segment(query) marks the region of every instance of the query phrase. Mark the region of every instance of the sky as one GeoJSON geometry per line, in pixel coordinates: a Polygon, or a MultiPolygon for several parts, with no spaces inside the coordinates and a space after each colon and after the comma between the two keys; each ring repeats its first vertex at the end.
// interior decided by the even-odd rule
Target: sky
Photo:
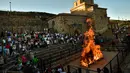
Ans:
{"type": "MultiPolygon", "coordinates": [[[[10,9],[9,1],[10,3],[11,1],[11,10],[14,11],[29,11],[44,12],[57,14],[60,13],[70,13],[70,10],[73,6],[73,2],[77,1],[75,0],[0,0],[0,10],[4,10],[9,11],[10,9]]],[[[130,8],[129,10],[130,6],[130,0],[94,0],[95,4],[97,4],[100,6],[98,7],[107,8],[107,13],[109,18],[110,16],[110,19],[115,19],[126,20],[130,20],[130,8]]]]}

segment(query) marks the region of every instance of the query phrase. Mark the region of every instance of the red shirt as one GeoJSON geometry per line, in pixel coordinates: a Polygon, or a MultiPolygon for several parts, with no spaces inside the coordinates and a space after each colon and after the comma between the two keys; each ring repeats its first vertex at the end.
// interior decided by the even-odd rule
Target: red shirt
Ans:
{"type": "Polygon", "coordinates": [[[8,44],[4,47],[8,49],[10,48],[10,44],[8,44]]]}
{"type": "Polygon", "coordinates": [[[22,56],[22,62],[25,63],[27,62],[27,58],[24,56],[22,56]]]}

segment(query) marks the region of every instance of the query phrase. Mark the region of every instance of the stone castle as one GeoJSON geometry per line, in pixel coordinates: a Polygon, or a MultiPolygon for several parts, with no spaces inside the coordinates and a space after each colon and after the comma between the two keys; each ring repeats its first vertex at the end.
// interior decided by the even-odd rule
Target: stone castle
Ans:
{"type": "Polygon", "coordinates": [[[86,24],[86,19],[88,18],[92,18],[93,20],[94,27],[96,32],[98,33],[102,33],[106,31],[109,28],[107,27],[109,23],[109,17],[107,15],[107,9],[105,8],[101,8],[97,6],[99,5],[95,4],[94,5],[94,0],[76,0],[78,1],[74,2],[74,4],[70,11],[72,13],[61,13],[59,14],[54,18],[48,21],[49,27],[50,28],[51,28],[58,31],[58,32],[63,33],[73,34],[78,33],[84,33],[86,30],[87,29],[86,24]]]}
{"type": "Polygon", "coordinates": [[[94,4],[94,0],[78,0],[76,1],[75,1],[73,6],[70,10],[71,13],[61,13],[57,15],[55,14],[46,13],[42,12],[22,12],[10,11],[12,12],[6,11],[0,11],[0,23],[1,27],[0,28],[0,32],[3,31],[21,32],[28,31],[44,31],[44,29],[51,29],[48,31],[52,31],[52,32],[56,31],[60,33],[74,34],[77,33],[84,33],[87,29],[86,24],[87,26],[86,19],[87,18],[92,18],[93,20],[94,27],[96,32],[102,33],[106,31],[108,28],[109,17],[107,17],[107,13],[106,8],[101,8],[96,4],[94,4]]]}

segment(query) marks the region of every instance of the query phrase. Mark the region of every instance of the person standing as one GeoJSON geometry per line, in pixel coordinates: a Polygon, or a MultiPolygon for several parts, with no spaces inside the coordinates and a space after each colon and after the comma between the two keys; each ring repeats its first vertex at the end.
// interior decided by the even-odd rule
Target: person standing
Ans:
{"type": "Polygon", "coordinates": [[[2,55],[0,55],[0,65],[3,65],[4,63],[4,59],[2,55]]]}
{"type": "Polygon", "coordinates": [[[7,52],[7,55],[11,54],[10,53],[10,44],[8,42],[5,47],[7,52]]]}

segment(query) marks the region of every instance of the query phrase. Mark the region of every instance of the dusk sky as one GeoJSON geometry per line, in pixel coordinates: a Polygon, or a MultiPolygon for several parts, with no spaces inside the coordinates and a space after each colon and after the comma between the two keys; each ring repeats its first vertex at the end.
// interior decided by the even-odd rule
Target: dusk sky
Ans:
{"type": "MultiPolygon", "coordinates": [[[[12,11],[29,11],[44,12],[52,13],[56,14],[61,13],[69,13],[71,8],[73,7],[73,2],[77,0],[1,0],[0,1],[0,10],[4,10],[8,11],[10,9],[9,2],[11,1],[12,11]]],[[[126,20],[126,19],[130,20],[130,8],[129,10],[130,6],[130,0],[95,0],[95,3],[99,5],[99,7],[105,8],[109,9],[107,11],[108,16],[112,18],[110,19],[118,19],[118,16],[120,20],[126,20]]]]}

